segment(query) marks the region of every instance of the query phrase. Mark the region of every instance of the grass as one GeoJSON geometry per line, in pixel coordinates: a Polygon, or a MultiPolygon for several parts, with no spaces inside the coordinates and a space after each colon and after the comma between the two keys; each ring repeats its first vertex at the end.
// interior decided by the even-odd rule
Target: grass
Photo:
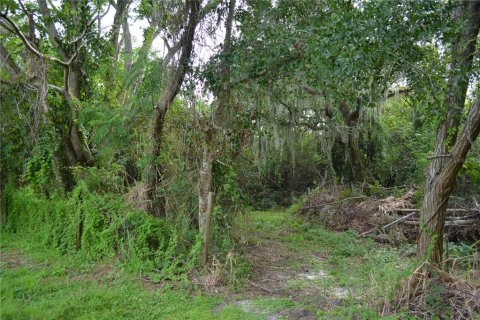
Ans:
{"type": "Polygon", "coordinates": [[[315,294],[302,298],[282,297],[254,296],[242,297],[241,291],[234,299],[249,299],[247,307],[233,301],[231,296],[207,295],[194,288],[189,284],[179,282],[163,286],[142,281],[140,275],[124,270],[122,266],[112,261],[89,262],[79,255],[63,255],[5,234],[0,238],[3,265],[0,272],[1,295],[0,318],[6,319],[265,319],[273,314],[284,316],[288,310],[308,310],[321,319],[378,319],[380,302],[389,298],[397,287],[401,278],[409,274],[412,264],[401,251],[391,247],[380,245],[366,239],[358,239],[353,232],[331,232],[322,227],[299,218],[287,211],[278,210],[267,212],[252,212],[240,218],[236,226],[242,239],[258,245],[272,245],[279,243],[288,250],[286,262],[281,267],[296,273],[301,273],[307,264],[311,272],[324,272],[327,276],[312,280],[293,278],[289,280],[287,290],[309,290],[315,294]],[[348,296],[339,298],[334,295],[339,289],[348,290],[348,296]],[[327,307],[320,306],[326,302],[335,302],[327,307]]]}
{"type": "MultiPolygon", "coordinates": [[[[314,286],[319,288],[318,294],[326,299],[332,299],[334,290],[348,290],[348,297],[341,299],[335,308],[318,309],[312,306],[319,318],[324,319],[377,319],[382,302],[391,298],[399,286],[401,279],[409,275],[414,267],[414,263],[410,258],[406,257],[404,248],[396,248],[376,243],[369,239],[359,239],[355,232],[334,232],[327,230],[322,226],[299,218],[287,211],[274,211],[272,212],[251,212],[249,223],[255,231],[258,238],[259,233],[263,239],[280,239],[295,255],[289,265],[292,270],[300,270],[307,264],[311,272],[323,271],[328,275],[314,280],[300,279],[293,279],[289,281],[289,289],[294,290],[314,286]]],[[[397,319],[406,315],[398,315],[390,318],[397,319]]],[[[252,239],[258,243],[259,239],[252,239]]],[[[309,302],[305,301],[307,307],[309,302]]]]}
{"type": "Polygon", "coordinates": [[[98,274],[99,263],[94,264],[84,263],[81,257],[72,255],[60,256],[50,251],[3,236],[1,240],[1,251],[4,258],[13,255],[20,259],[15,266],[3,265],[0,273],[1,293],[0,319],[7,319],[259,319],[244,312],[238,307],[232,306],[216,312],[214,307],[222,302],[222,297],[205,295],[191,291],[187,288],[163,288],[159,290],[152,290],[142,285],[137,276],[125,272],[118,266],[112,267],[111,272],[98,274]]]}

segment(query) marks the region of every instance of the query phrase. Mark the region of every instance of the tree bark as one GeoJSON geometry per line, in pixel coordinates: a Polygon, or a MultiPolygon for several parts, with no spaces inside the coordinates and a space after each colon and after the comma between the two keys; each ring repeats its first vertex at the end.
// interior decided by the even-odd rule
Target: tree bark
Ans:
{"type": "Polygon", "coordinates": [[[347,146],[353,178],[355,183],[361,183],[365,182],[365,176],[364,169],[361,152],[358,143],[358,133],[356,133],[354,127],[350,127],[349,129],[347,146]]]}
{"type": "Polygon", "coordinates": [[[420,231],[417,248],[417,259],[421,260],[427,258],[430,262],[440,265],[442,261],[443,249],[443,231],[445,222],[446,212],[449,197],[454,187],[456,175],[465,161],[465,157],[478,133],[478,120],[480,109],[478,102],[472,108],[461,135],[457,138],[465,102],[476,42],[480,27],[480,1],[461,1],[454,13],[454,18],[462,26],[454,41],[452,48],[452,60],[450,64],[450,72],[444,104],[445,116],[437,130],[435,150],[433,158],[425,173],[426,180],[422,210],[422,220],[424,224],[420,231]]]}
{"type": "Polygon", "coordinates": [[[158,158],[161,152],[161,145],[163,138],[163,130],[166,113],[177,95],[180,89],[186,74],[193,49],[193,43],[195,31],[199,20],[200,1],[196,0],[191,0],[187,2],[189,9],[189,13],[188,24],[184,30],[185,35],[182,39],[182,50],[177,67],[170,72],[166,90],[163,93],[158,104],[155,106],[154,119],[154,124],[151,136],[152,141],[152,145],[150,154],[151,158],[147,174],[147,197],[149,201],[149,212],[155,216],[166,216],[165,199],[164,195],[159,194],[159,188],[162,180],[163,172],[163,166],[158,162],[158,158]]]}
{"type": "Polygon", "coordinates": [[[198,217],[199,231],[200,235],[202,236],[203,242],[200,261],[203,267],[207,263],[208,257],[209,233],[210,216],[213,198],[212,185],[212,153],[208,145],[204,145],[203,156],[199,176],[199,189],[198,193],[199,209],[198,217]]]}
{"type": "MultiPolygon", "coordinates": [[[[213,158],[215,154],[214,150],[218,147],[218,138],[216,134],[214,124],[210,125],[207,124],[205,130],[205,141],[201,166],[199,176],[199,192],[198,196],[199,204],[198,218],[199,232],[203,239],[203,244],[201,252],[200,262],[203,267],[207,264],[210,239],[210,217],[213,204],[212,171],[212,166],[213,158]]],[[[221,67],[219,77],[219,90],[216,94],[217,98],[212,105],[214,109],[213,114],[213,120],[219,120],[221,125],[225,125],[226,114],[230,92],[230,88],[224,85],[227,78],[229,77],[230,71],[228,64],[224,63],[221,67]]],[[[236,0],[229,0],[228,12],[225,25],[225,36],[223,46],[222,54],[229,54],[231,43],[234,12],[236,0]]]]}
{"type": "MultiPolygon", "coordinates": [[[[71,166],[78,165],[94,165],[94,160],[85,138],[76,122],[75,101],[81,98],[82,74],[81,66],[77,61],[73,61],[71,65],[65,66],[64,93],[64,97],[70,108],[70,121],[67,132],[64,132],[64,140],[65,145],[64,149],[66,153],[65,156],[71,166]]],[[[66,49],[61,42],[60,36],[55,26],[46,0],[38,0],[39,7],[42,18],[46,27],[48,36],[50,41],[63,61],[69,61],[70,57],[66,49]]],[[[72,45],[77,47],[77,44],[72,45]]]]}
{"type": "Polygon", "coordinates": [[[471,108],[465,125],[447,160],[442,169],[434,178],[429,185],[426,185],[424,199],[422,207],[422,215],[421,220],[423,224],[420,233],[417,248],[417,258],[422,259],[426,258],[431,262],[440,265],[442,261],[443,251],[443,231],[445,223],[446,211],[449,197],[454,187],[454,183],[457,175],[464,163],[468,152],[480,131],[480,94],[476,102],[471,108]]]}
{"type": "Polygon", "coordinates": [[[340,111],[348,128],[348,140],[346,145],[348,150],[348,154],[353,178],[355,183],[363,183],[365,180],[364,167],[361,152],[358,145],[358,134],[354,131],[358,126],[358,122],[360,115],[360,105],[353,111],[349,109],[346,103],[342,102],[340,105],[340,111]]]}
{"type": "Polygon", "coordinates": [[[129,27],[128,20],[128,15],[124,18],[123,25],[123,32],[125,59],[125,70],[130,70],[132,66],[132,62],[133,48],[131,34],[129,27]]]}
{"type": "Polygon", "coordinates": [[[124,23],[126,16],[128,16],[127,9],[129,4],[129,0],[117,0],[115,6],[116,11],[115,12],[113,24],[112,29],[112,36],[111,40],[112,44],[112,47],[114,51],[114,61],[117,61],[120,49],[121,43],[119,40],[120,29],[124,23]]]}

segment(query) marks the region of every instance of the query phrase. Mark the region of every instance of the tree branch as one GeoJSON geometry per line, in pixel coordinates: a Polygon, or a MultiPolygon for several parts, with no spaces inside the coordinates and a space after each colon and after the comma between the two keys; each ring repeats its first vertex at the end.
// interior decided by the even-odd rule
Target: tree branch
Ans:
{"type": "Polygon", "coordinates": [[[38,0],[39,8],[46,27],[49,38],[53,45],[57,50],[60,56],[64,61],[68,60],[68,57],[64,49],[61,45],[60,41],[60,37],[58,32],[53,22],[53,18],[52,17],[46,1],[44,0],[38,0]]]}
{"type": "MultiPolygon", "coordinates": [[[[22,41],[28,50],[30,51],[37,56],[44,59],[55,62],[63,66],[64,67],[68,67],[71,62],[73,61],[71,58],[69,62],[67,62],[63,61],[57,58],[42,54],[38,50],[34,48],[25,36],[21,31],[14,21],[9,18],[6,14],[2,13],[0,13],[0,18],[7,22],[12,28],[14,32],[22,41]]],[[[77,57],[75,56],[79,53],[77,51],[72,58],[77,57]]]]}

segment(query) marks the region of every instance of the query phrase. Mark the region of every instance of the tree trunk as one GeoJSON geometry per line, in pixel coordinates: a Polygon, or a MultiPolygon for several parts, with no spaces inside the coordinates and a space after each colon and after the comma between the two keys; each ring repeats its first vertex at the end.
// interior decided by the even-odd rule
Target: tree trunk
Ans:
{"type": "Polygon", "coordinates": [[[353,111],[349,109],[346,103],[342,102],[340,105],[340,110],[344,119],[345,123],[348,128],[348,140],[346,145],[348,153],[349,160],[353,178],[355,183],[363,183],[365,180],[364,167],[361,152],[358,145],[358,135],[355,131],[358,126],[358,122],[360,115],[360,105],[353,111]]]}
{"type": "Polygon", "coordinates": [[[158,162],[158,157],[160,156],[161,148],[161,144],[163,137],[163,127],[167,110],[167,108],[155,108],[155,124],[153,129],[152,138],[151,164],[148,172],[147,173],[147,196],[149,203],[149,211],[153,216],[162,217],[166,217],[166,206],[165,208],[166,201],[165,196],[159,193],[159,188],[162,180],[163,168],[158,162]]]}
{"type": "Polygon", "coordinates": [[[117,61],[119,55],[121,43],[119,40],[120,29],[124,23],[125,19],[128,14],[128,10],[129,2],[128,0],[117,0],[115,6],[115,12],[113,24],[112,29],[112,39],[111,37],[112,48],[114,51],[114,55],[113,57],[114,61],[117,61]]]}
{"type": "Polygon", "coordinates": [[[477,37],[480,27],[480,1],[461,1],[454,13],[454,17],[458,24],[462,26],[454,41],[452,48],[452,60],[450,66],[450,72],[444,104],[445,117],[437,129],[435,150],[433,158],[425,173],[426,179],[424,198],[422,209],[422,220],[425,225],[421,228],[417,248],[417,259],[426,259],[436,264],[442,263],[443,245],[443,233],[448,199],[454,187],[456,175],[465,161],[465,157],[473,141],[478,133],[476,118],[480,112],[478,102],[472,108],[461,136],[457,141],[457,136],[465,102],[477,37]],[[464,146],[462,150],[457,150],[460,146],[464,146]]]}
{"type": "Polygon", "coordinates": [[[65,149],[68,152],[67,157],[69,160],[71,166],[77,165],[90,166],[94,165],[94,159],[84,135],[81,131],[77,124],[77,120],[76,101],[81,99],[82,75],[81,66],[75,62],[69,68],[70,70],[67,74],[68,79],[64,80],[67,82],[65,86],[65,98],[70,108],[70,122],[66,142],[68,144],[65,149]]]}
{"type": "Polygon", "coordinates": [[[210,216],[213,198],[212,185],[212,153],[208,145],[205,144],[199,177],[199,190],[198,194],[199,206],[198,220],[199,228],[199,232],[203,239],[203,244],[201,254],[201,265],[203,266],[207,263],[208,257],[209,235],[210,216]]]}
{"type": "MultiPolygon", "coordinates": [[[[71,166],[76,165],[94,165],[94,160],[84,136],[76,123],[75,99],[81,99],[82,75],[81,65],[75,60],[70,66],[65,66],[64,89],[64,97],[70,108],[70,121],[68,131],[62,130],[64,135],[63,140],[65,144],[64,149],[66,153],[65,156],[71,166]]],[[[38,0],[39,9],[46,26],[49,39],[51,43],[63,61],[69,61],[70,57],[67,49],[64,45],[55,24],[46,0],[38,0]]],[[[75,51],[78,44],[73,44],[75,51]]]]}
{"type": "Polygon", "coordinates": [[[362,183],[365,181],[365,177],[363,163],[361,153],[358,144],[358,133],[354,132],[354,128],[350,127],[349,129],[347,146],[353,178],[356,183],[362,183]]]}
{"type": "Polygon", "coordinates": [[[124,41],[125,63],[125,70],[131,71],[132,63],[133,47],[132,42],[131,33],[129,28],[128,15],[124,17],[123,26],[123,35],[124,41]]]}
{"type": "MultiPolygon", "coordinates": [[[[203,267],[208,263],[208,254],[210,239],[210,217],[213,204],[212,175],[212,165],[215,148],[218,148],[218,138],[214,129],[207,125],[205,129],[205,142],[202,161],[199,176],[199,192],[198,196],[199,204],[198,221],[200,234],[203,238],[203,244],[200,258],[200,262],[203,267]]],[[[221,125],[225,125],[227,113],[228,102],[230,95],[230,88],[224,85],[230,73],[229,65],[224,63],[221,68],[219,77],[220,87],[217,93],[217,100],[212,104],[214,108],[213,115],[214,120],[219,120],[221,125]]],[[[230,0],[228,13],[225,26],[226,31],[222,54],[227,55],[230,50],[234,12],[236,0],[230,0]]]]}
{"type": "Polygon", "coordinates": [[[443,253],[443,231],[445,222],[446,212],[449,197],[454,187],[454,183],[457,175],[464,163],[468,152],[480,131],[480,94],[475,103],[471,108],[463,130],[454,146],[453,147],[449,157],[445,157],[446,161],[441,171],[432,178],[431,183],[426,185],[424,199],[422,207],[422,219],[423,225],[420,232],[417,248],[417,258],[422,259],[427,258],[430,262],[441,265],[443,253]]]}
{"type": "Polygon", "coordinates": [[[163,138],[163,130],[166,113],[177,95],[185,77],[192,52],[195,30],[199,20],[200,1],[196,0],[188,1],[189,13],[188,24],[184,30],[185,35],[182,39],[182,51],[176,68],[170,72],[169,79],[166,90],[163,93],[158,104],[155,107],[154,125],[151,136],[152,144],[150,164],[147,174],[147,197],[149,201],[149,212],[155,216],[166,216],[165,204],[166,202],[165,195],[159,194],[163,173],[163,167],[158,161],[158,157],[161,152],[161,145],[163,138]]]}

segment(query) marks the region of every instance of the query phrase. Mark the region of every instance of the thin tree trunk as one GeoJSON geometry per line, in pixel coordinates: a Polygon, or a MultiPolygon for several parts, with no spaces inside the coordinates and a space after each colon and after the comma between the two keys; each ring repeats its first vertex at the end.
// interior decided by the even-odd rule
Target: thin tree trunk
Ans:
{"type": "MultiPolygon", "coordinates": [[[[212,175],[212,164],[214,153],[218,139],[214,129],[207,125],[205,131],[205,142],[201,167],[199,177],[199,192],[198,196],[199,204],[198,220],[199,224],[199,232],[203,239],[203,245],[200,258],[200,262],[203,267],[208,263],[208,255],[210,239],[210,216],[213,204],[212,175]]],[[[213,113],[214,120],[219,120],[221,125],[225,125],[226,114],[230,92],[229,87],[222,87],[229,75],[230,71],[229,66],[224,64],[220,71],[220,89],[217,95],[218,99],[213,104],[215,109],[213,113]]],[[[230,49],[235,5],[236,0],[230,0],[229,5],[229,9],[225,25],[226,31],[223,47],[223,54],[227,54],[230,49]]]]}
{"type": "Polygon", "coordinates": [[[128,9],[129,1],[127,0],[117,0],[115,6],[116,11],[115,12],[113,24],[112,29],[112,36],[111,41],[112,43],[112,47],[114,51],[114,57],[112,58],[117,62],[121,44],[119,40],[120,29],[124,23],[125,17],[129,14],[127,13],[128,9]]]}
{"type": "Polygon", "coordinates": [[[133,50],[131,34],[129,27],[128,20],[128,15],[124,17],[123,26],[123,33],[125,57],[125,70],[130,70],[132,66],[132,60],[133,50]]]}
{"type": "Polygon", "coordinates": [[[205,145],[203,152],[203,156],[199,176],[199,190],[198,194],[199,206],[198,220],[199,228],[199,232],[203,239],[200,262],[203,267],[206,264],[208,259],[209,235],[210,216],[213,198],[212,185],[212,153],[208,145],[205,145]]]}

